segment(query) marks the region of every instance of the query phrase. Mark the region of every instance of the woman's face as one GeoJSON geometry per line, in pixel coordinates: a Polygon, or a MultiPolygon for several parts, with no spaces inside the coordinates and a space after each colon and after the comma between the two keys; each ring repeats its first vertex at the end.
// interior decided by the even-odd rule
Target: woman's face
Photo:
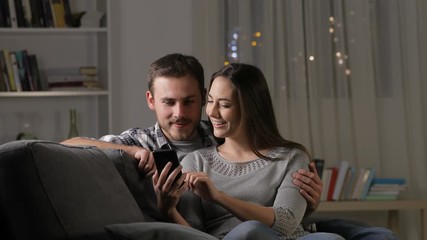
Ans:
{"type": "Polygon", "coordinates": [[[242,124],[239,104],[237,94],[233,85],[229,79],[220,76],[215,78],[211,86],[210,90],[208,94],[208,98],[206,108],[206,113],[213,125],[214,134],[216,137],[223,138],[238,137],[243,132],[243,128],[242,124]]]}

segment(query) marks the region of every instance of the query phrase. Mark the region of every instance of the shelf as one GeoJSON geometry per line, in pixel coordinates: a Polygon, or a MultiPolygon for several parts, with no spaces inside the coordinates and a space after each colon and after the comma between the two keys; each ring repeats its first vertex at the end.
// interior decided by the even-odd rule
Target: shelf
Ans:
{"type": "Polygon", "coordinates": [[[0,92],[0,98],[6,98],[25,97],[69,97],[90,96],[100,96],[104,95],[106,96],[108,95],[108,91],[104,90],[105,91],[39,91],[17,92],[0,92]]]}
{"type": "Polygon", "coordinates": [[[46,34],[50,33],[54,34],[61,33],[68,33],[72,34],[81,33],[100,33],[105,32],[105,34],[108,30],[104,27],[100,27],[102,28],[0,28],[0,34],[6,34],[4,33],[11,34],[46,34]]]}
{"type": "Polygon", "coordinates": [[[321,202],[316,212],[333,212],[344,211],[342,212],[349,211],[371,211],[392,210],[415,209],[427,209],[427,200],[391,200],[389,201],[335,201],[321,202]]]}
{"type": "Polygon", "coordinates": [[[319,213],[328,213],[358,211],[368,211],[366,212],[375,211],[384,211],[388,212],[388,227],[395,233],[399,234],[399,211],[410,210],[415,210],[419,212],[421,220],[420,222],[421,236],[421,240],[427,240],[427,200],[421,199],[423,200],[401,200],[379,201],[333,201],[321,202],[319,206],[316,210],[314,214],[319,213]]]}
{"type": "Polygon", "coordinates": [[[6,49],[10,52],[26,50],[28,54],[37,55],[37,62],[43,91],[26,91],[0,92],[0,143],[12,141],[23,126],[19,116],[32,116],[31,120],[37,128],[32,130],[39,139],[54,141],[59,141],[67,137],[68,129],[67,124],[69,120],[69,109],[76,109],[79,132],[83,136],[99,137],[111,132],[111,80],[111,47],[110,0],[97,0],[93,1],[81,0],[72,0],[72,9],[75,13],[85,11],[99,11],[105,13],[105,17],[100,23],[100,27],[96,27],[62,28],[45,27],[31,28],[0,28],[0,49],[6,49]],[[47,87],[46,70],[57,68],[72,68],[82,66],[96,66],[98,71],[98,80],[103,90],[89,90],[77,88],[69,88],[50,91],[47,87]]]}

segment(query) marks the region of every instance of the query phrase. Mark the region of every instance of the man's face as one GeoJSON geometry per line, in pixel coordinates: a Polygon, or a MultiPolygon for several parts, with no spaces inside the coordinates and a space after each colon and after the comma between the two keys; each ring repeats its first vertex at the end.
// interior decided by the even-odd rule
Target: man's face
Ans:
{"type": "Polygon", "coordinates": [[[197,137],[197,127],[199,124],[201,117],[201,110],[203,105],[202,100],[204,97],[200,91],[198,83],[196,79],[190,76],[185,76],[180,78],[170,77],[159,77],[154,80],[153,88],[153,92],[147,91],[146,96],[147,102],[149,107],[156,112],[157,121],[158,121],[163,132],[168,139],[174,141],[180,141],[191,140],[197,137]]]}

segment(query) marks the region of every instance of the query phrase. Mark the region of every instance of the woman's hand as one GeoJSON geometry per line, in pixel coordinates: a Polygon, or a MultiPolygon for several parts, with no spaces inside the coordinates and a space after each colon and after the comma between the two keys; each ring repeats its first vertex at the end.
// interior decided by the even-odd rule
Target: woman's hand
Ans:
{"type": "Polygon", "coordinates": [[[219,194],[219,192],[207,175],[206,173],[200,172],[190,172],[192,173],[187,173],[186,180],[185,180],[188,184],[189,189],[193,191],[194,194],[203,199],[209,201],[216,201],[217,197],[219,194]]]}

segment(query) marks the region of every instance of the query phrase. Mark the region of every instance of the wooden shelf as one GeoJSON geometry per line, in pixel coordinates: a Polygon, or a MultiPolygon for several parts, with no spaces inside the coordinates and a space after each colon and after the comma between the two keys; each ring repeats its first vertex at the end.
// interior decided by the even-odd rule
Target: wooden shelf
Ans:
{"type": "Polygon", "coordinates": [[[396,200],[394,201],[335,201],[321,202],[316,212],[340,212],[363,211],[387,211],[389,215],[388,216],[388,223],[389,227],[393,232],[398,233],[399,219],[399,210],[417,210],[420,212],[421,220],[421,240],[427,240],[427,200],[396,200]]]}
{"type": "Polygon", "coordinates": [[[8,98],[29,97],[71,97],[90,96],[100,96],[105,95],[105,96],[109,94],[108,91],[30,91],[26,92],[0,92],[0,98],[8,98]]]}
{"type": "Polygon", "coordinates": [[[55,141],[66,138],[66,124],[69,120],[69,109],[73,108],[77,110],[79,133],[85,136],[98,137],[110,133],[112,128],[111,97],[112,68],[111,55],[111,27],[110,0],[104,0],[86,1],[73,1],[73,13],[97,11],[105,14],[99,25],[92,27],[65,28],[43,27],[28,27],[0,28],[0,35],[1,49],[6,49],[10,52],[26,50],[28,54],[34,54],[37,58],[37,63],[42,84],[46,83],[46,70],[58,68],[73,68],[83,66],[96,66],[98,71],[98,81],[103,90],[69,89],[50,91],[45,88],[47,91],[0,92],[0,107],[1,111],[0,132],[0,144],[13,140],[22,127],[20,115],[34,116],[31,120],[37,128],[32,131],[41,139],[55,141]]]}
{"type": "Polygon", "coordinates": [[[335,201],[321,202],[316,212],[326,212],[333,211],[331,212],[346,211],[373,211],[396,210],[423,209],[427,209],[427,200],[398,200],[394,201],[335,201]]]}
{"type": "Polygon", "coordinates": [[[68,33],[72,34],[81,33],[100,33],[105,32],[106,34],[109,30],[105,27],[100,27],[102,28],[0,28],[0,34],[5,34],[3,33],[12,34],[44,34],[55,33],[53,34],[60,33],[68,33]]]}

